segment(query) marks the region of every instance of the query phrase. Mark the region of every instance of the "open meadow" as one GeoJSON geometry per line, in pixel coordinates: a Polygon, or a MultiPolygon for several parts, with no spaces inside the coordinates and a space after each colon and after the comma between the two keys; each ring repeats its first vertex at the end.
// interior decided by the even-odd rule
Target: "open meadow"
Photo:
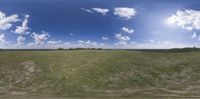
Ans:
{"type": "Polygon", "coordinates": [[[117,50],[88,50],[58,51],[0,51],[0,96],[5,98],[8,97],[22,96],[39,97],[39,96],[46,97],[75,97],[118,98],[139,98],[144,98],[148,97],[155,98],[167,98],[169,99],[179,97],[189,97],[191,98],[200,97],[200,51],[139,51],[117,50]]]}

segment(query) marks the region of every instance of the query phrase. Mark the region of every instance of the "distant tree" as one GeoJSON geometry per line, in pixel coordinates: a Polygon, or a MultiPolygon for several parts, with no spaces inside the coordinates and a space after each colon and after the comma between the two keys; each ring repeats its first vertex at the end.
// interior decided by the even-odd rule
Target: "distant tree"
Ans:
{"type": "Polygon", "coordinates": [[[69,50],[74,50],[74,48],[69,48],[69,50]]]}
{"type": "Polygon", "coordinates": [[[66,50],[63,48],[58,48],[58,50],[66,50]]]}
{"type": "Polygon", "coordinates": [[[102,50],[102,48],[97,48],[97,50],[102,50]]]}
{"type": "Polygon", "coordinates": [[[97,50],[94,48],[90,48],[90,50],[97,50]]]}

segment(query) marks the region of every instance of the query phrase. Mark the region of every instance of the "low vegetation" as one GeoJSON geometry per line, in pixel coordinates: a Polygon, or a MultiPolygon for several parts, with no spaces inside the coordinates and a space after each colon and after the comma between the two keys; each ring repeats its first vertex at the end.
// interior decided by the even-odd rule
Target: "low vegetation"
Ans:
{"type": "Polygon", "coordinates": [[[44,51],[4,51],[0,51],[0,97],[17,96],[45,96],[52,97],[50,96],[67,97],[173,97],[200,97],[200,52],[198,51],[160,51],[139,51],[117,50],[86,50],[44,51]]]}

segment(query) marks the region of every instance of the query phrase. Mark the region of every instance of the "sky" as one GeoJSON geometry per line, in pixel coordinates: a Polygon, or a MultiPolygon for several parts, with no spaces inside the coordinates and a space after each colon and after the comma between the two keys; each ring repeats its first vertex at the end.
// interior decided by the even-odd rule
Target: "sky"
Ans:
{"type": "Polygon", "coordinates": [[[0,0],[0,48],[5,49],[24,49],[61,48],[108,48],[131,49],[164,49],[175,48],[194,47],[192,46],[200,47],[200,0],[0,0]]]}

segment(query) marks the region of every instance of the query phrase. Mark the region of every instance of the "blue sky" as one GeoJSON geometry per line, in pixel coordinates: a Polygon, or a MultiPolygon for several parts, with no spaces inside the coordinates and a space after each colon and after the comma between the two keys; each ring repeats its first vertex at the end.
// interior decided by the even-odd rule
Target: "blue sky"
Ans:
{"type": "Polygon", "coordinates": [[[114,48],[135,48],[133,49],[142,48],[177,48],[199,46],[200,40],[199,36],[200,24],[200,0],[127,0],[13,0],[0,0],[0,48],[56,48],[61,47],[65,48],[78,47],[91,47],[114,48]]]}

